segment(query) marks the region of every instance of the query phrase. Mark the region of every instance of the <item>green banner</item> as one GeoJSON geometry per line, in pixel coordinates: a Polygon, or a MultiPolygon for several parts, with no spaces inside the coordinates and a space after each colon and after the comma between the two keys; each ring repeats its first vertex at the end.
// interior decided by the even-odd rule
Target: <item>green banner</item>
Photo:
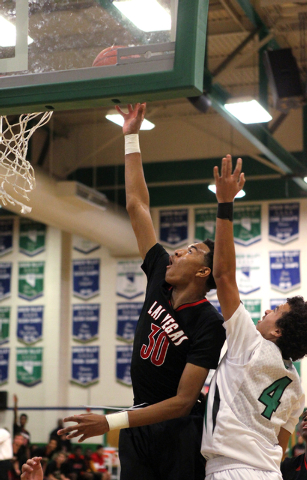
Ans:
{"type": "Polygon", "coordinates": [[[8,342],[9,340],[10,320],[10,313],[11,309],[10,305],[5,307],[0,307],[0,345],[1,345],[8,342]]]}
{"type": "Polygon", "coordinates": [[[298,361],[293,362],[294,365],[297,371],[299,376],[301,377],[301,362],[300,360],[298,361]]]}
{"type": "Polygon", "coordinates": [[[45,262],[19,262],[18,289],[18,296],[26,300],[31,301],[44,295],[44,272],[45,262]]]}
{"type": "Polygon", "coordinates": [[[235,243],[245,246],[248,246],[260,240],[261,240],[261,205],[256,205],[250,206],[234,206],[234,218],[233,222],[234,228],[234,239],[235,243]]]}
{"type": "Polygon", "coordinates": [[[215,238],[216,220],[217,207],[213,208],[203,208],[195,209],[194,214],[194,219],[195,229],[194,238],[196,242],[202,242],[208,238],[212,240],[216,239],[215,238]]]}
{"type": "Polygon", "coordinates": [[[261,319],[261,300],[259,299],[255,300],[247,299],[249,300],[244,300],[243,302],[246,309],[250,314],[253,321],[256,326],[257,322],[261,319]]]}
{"type": "Polygon", "coordinates": [[[28,256],[34,256],[44,251],[45,250],[46,232],[46,225],[24,218],[20,218],[19,237],[19,251],[24,254],[28,256]]]}
{"type": "Polygon", "coordinates": [[[43,349],[40,347],[34,347],[32,348],[17,348],[16,355],[16,375],[17,383],[21,384],[28,387],[31,387],[36,385],[42,381],[42,367],[43,349]]]}

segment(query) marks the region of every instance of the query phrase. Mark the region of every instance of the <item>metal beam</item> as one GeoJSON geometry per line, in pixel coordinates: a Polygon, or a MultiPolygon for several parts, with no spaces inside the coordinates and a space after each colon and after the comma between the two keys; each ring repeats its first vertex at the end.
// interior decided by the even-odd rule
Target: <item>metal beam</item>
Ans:
{"type": "Polygon", "coordinates": [[[258,124],[251,126],[246,126],[233,116],[225,109],[223,100],[221,98],[220,91],[220,87],[217,88],[216,85],[212,85],[211,91],[208,95],[212,103],[212,107],[224,118],[263,154],[283,171],[288,176],[304,190],[307,191],[307,185],[302,178],[307,175],[307,169],[290,153],[279,144],[268,131],[267,129],[258,124]]]}
{"type": "Polygon", "coordinates": [[[229,56],[211,73],[214,77],[223,71],[228,65],[250,42],[259,31],[259,29],[257,28],[251,32],[229,56]]]}
{"type": "MultiPolygon", "coordinates": [[[[251,3],[250,0],[235,0],[244,12],[247,17],[254,26],[254,27],[263,29],[264,32],[268,34],[270,33],[269,30],[251,3]]],[[[272,39],[269,44],[271,48],[276,49],[281,48],[278,44],[275,39],[272,39]]]]}

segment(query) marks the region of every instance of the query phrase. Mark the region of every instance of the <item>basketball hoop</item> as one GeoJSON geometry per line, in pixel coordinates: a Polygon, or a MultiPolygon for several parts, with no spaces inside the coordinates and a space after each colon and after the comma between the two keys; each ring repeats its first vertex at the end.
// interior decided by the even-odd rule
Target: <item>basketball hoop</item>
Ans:
{"type": "Polygon", "coordinates": [[[35,130],[44,125],[50,120],[53,112],[46,112],[42,113],[20,114],[18,122],[10,125],[8,118],[5,116],[0,116],[0,199],[5,207],[8,203],[21,206],[21,213],[25,214],[31,212],[32,208],[23,203],[24,200],[29,201],[27,194],[35,188],[35,175],[34,170],[29,161],[26,160],[29,139],[33,134],[35,130]],[[41,115],[41,117],[36,125],[27,128],[28,123],[41,115]],[[17,195],[17,198],[12,197],[6,190],[10,186],[17,195]]]}

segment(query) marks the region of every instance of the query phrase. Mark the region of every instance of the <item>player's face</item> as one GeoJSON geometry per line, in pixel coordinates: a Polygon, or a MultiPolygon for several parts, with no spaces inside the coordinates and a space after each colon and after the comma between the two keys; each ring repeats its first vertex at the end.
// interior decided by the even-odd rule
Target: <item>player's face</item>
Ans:
{"type": "Polygon", "coordinates": [[[301,436],[302,436],[305,442],[307,442],[307,411],[305,412],[304,412],[302,421],[300,429],[301,436]]]}
{"type": "Polygon", "coordinates": [[[167,269],[165,278],[168,283],[175,286],[186,285],[193,280],[199,271],[203,270],[210,273],[210,269],[204,265],[205,263],[205,256],[209,251],[208,246],[202,243],[194,243],[185,248],[176,250],[174,255],[170,256],[170,263],[167,269]]]}
{"type": "Polygon", "coordinates": [[[290,307],[288,303],[286,303],[276,307],[274,310],[266,310],[264,315],[261,320],[259,320],[256,327],[263,337],[268,340],[273,340],[277,338],[281,334],[278,330],[276,326],[276,321],[286,312],[290,312],[290,307]]]}

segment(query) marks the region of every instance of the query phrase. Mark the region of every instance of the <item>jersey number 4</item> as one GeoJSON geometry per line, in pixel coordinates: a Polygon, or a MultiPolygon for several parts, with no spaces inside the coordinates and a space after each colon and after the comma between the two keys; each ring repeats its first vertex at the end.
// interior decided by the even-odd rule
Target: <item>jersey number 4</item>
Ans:
{"type": "Polygon", "coordinates": [[[263,416],[267,419],[270,420],[273,414],[278,408],[280,404],[280,400],[284,392],[287,387],[292,381],[289,377],[285,376],[285,377],[279,379],[273,383],[265,389],[264,389],[258,400],[267,407],[264,410],[261,414],[263,416]]]}
{"type": "Polygon", "coordinates": [[[152,330],[148,337],[149,341],[148,345],[143,344],[140,353],[141,357],[145,360],[150,357],[151,362],[156,366],[161,366],[164,362],[169,345],[169,341],[165,332],[162,330],[156,338],[153,337],[161,330],[160,327],[152,323],[151,328],[152,330]]]}

